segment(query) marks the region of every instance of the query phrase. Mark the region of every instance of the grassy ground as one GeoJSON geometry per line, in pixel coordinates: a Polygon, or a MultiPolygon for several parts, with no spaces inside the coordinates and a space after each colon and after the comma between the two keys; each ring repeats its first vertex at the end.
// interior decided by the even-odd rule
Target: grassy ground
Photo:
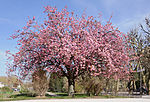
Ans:
{"type": "Polygon", "coordinates": [[[40,99],[64,99],[79,98],[126,98],[128,97],[118,96],[105,95],[95,96],[89,96],[85,94],[75,94],[74,97],[68,96],[67,93],[56,93],[57,96],[52,96],[46,95],[46,97],[38,98],[40,97],[35,97],[35,95],[31,94],[14,94],[9,96],[9,98],[0,98],[0,101],[8,101],[21,100],[25,100],[40,99]]]}

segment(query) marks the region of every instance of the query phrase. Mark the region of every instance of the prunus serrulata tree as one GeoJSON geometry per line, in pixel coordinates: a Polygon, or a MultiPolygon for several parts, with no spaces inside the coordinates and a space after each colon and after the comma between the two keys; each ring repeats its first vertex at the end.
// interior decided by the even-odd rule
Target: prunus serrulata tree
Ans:
{"type": "Polygon", "coordinates": [[[66,76],[68,80],[68,84],[69,88],[68,93],[71,95],[70,88],[75,85],[75,79],[82,74],[87,72],[94,76],[101,75],[104,77],[113,77],[116,79],[125,77],[129,72],[127,65],[129,60],[130,60],[128,50],[130,50],[126,44],[126,36],[122,34],[119,30],[112,25],[110,21],[103,24],[94,17],[92,16],[88,17],[83,14],[81,17],[76,16],[73,12],[69,13],[65,7],[62,11],[58,11],[57,8],[52,8],[54,7],[47,6],[44,11],[47,15],[47,19],[40,25],[36,22],[35,17],[27,22],[27,26],[20,30],[16,34],[11,37],[14,39],[18,38],[18,52],[13,55],[13,62],[12,67],[9,68],[9,71],[14,71],[18,70],[19,74],[24,77],[40,68],[40,69],[45,70],[48,72],[57,72],[61,76],[66,76]]]}

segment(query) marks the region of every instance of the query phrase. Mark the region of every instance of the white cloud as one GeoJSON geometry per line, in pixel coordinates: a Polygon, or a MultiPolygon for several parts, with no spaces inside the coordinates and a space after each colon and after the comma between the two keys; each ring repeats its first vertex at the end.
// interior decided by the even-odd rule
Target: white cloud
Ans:
{"type": "Polygon", "coordinates": [[[0,50],[0,76],[7,75],[5,74],[6,70],[6,66],[5,63],[6,59],[5,52],[4,52],[0,50]]]}
{"type": "Polygon", "coordinates": [[[5,59],[6,55],[5,57],[5,52],[4,52],[0,50],[0,60],[5,59]]]}
{"type": "Polygon", "coordinates": [[[86,12],[90,13],[90,17],[91,16],[94,14],[95,15],[99,12],[97,8],[93,3],[94,2],[92,2],[85,0],[72,0],[72,4],[77,5],[79,7],[83,8],[84,11],[84,8],[86,12]]]}
{"type": "Polygon", "coordinates": [[[12,21],[6,18],[4,18],[0,17],[0,23],[11,23],[12,21]]]}
{"type": "Polygon", "coordinates": [[[148,16],[148,14],[138,14],[140,15],[136,15],[136,17],[129,18],[122,20],[123,21],[117,24],[117,26],[122,30],[120,31],[127,32],[131,29],[138,27],[139,27],[139,24],[142,24],[144,22],[144,18],[148,16]]]}
{"type": "Polygon", "coordinates": [[[2,71],[5,66],[6,68],[5,64],[6,60],[5,52],[4,52],[0,50],[0,68],[2,71]]]}
{"type": "MultiPolygon", "coordinates": [[[[118,5],[118,4],[120,0],[104,0],[102,1],[103,5],[106,5],[104,6],[109,7],[113,6],[118,5]]],[[[102,0],[100,0],[100,1],[101,1],[102,0]]]]}

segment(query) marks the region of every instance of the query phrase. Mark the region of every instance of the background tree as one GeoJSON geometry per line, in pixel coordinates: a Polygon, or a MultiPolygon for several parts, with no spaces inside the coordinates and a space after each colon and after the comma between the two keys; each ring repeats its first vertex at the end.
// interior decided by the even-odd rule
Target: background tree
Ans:
{"type": "Polygon", "coordinates": [[[142,85],[145,84],[146,84],[146,85],[148,89],[149,90],[150,70],[150,65],[149,63],[150,59],[150,55],[149,51],[150,51],[149,47],[150,41],[150,34],[149,36],[150,28],[150,22],[149,18],[145,18],[145,26],[144,24],[140,24],[140,27],[135,29],[131,30],[129,34],[130,46],[131,47],[134,49],[135,53],[136,54],[132,55],[138,57],[138,59],[130,62],[130,66],[136,71],[138,72],[134,72],[133,77],[134,77],[134,81],[139,80],[140,80],[140,73],[142,74],[143,78],[142,76],[142,85]],[[141,73],[140,71],[141,70],[144,69],[141,73]]]}
{"type": "Polygon", "coordinates": [[[45,97],[45,93],[46,93],[49,87],[48,86],[49,81],[48,80],[46,75],[46,71],[42,70],[44,69],[40,69],[36,71],[32,74],[32,78],[33,88],[38,96],[39,97],[45,97]]]}
{"type": "Polygon", "coordinates": [[[64,89],[64,77],[59,77],[56,73],[52,73],[50,77],[49,86],[49,91],[54,92],[66,92],[66,89],[64,89]]]}
{"type": "Polygon", "coordinates": [[[145,74],[145,81],[148,89],[149,95],[150,93],[150,63],[149,65],[150,59],[150,20],[147,16],[147,18],[145,18],[145,25],[142,25],[141,23],[140,27],[142,31],[145,38],[144,41],[144,45],[143,52],[144,50],[142,57],[142,64],[141,62],[142,65],[145,69],[144,76],[145,74]]]}
{"type": "Polygon", "coordinates": [[[84,90],[87,95],[99,95],[102,90],[103,90],[105,82],[104,83],[104,79],[101,78],[96,76],[90,76],[86,74],[87,75],[82,76],[80,80],[79,79],[79,84],[82,85],[83,89],[81,90],[85,89],[84,90]]]}
{"type": "Polygon", "coordinates": [[[75,16],[73,12],[69,13],[66,8],[62,9],[60,12],[55,8],[47,6],[44,11],[47,15],[47,19],[40,26],[35,20],[35,16],[27,22],[27,26],[23,27],[23,29],[19,30],[16,34],[12,36],[13,39],[18,38],[18,52],[12,55],[13,59],[13,63],[11,67],[9,67],[9,71],[18,71],[20,76],[26,77],[29,73],[33,73],[41,69],[51,73],[56,72],[60,76],[65,76],[68,80],[68,93],[70,96],[73,91],[74,93],[75,83],[75,79],[81,75],[85,73],[89,73],[94,76],[101,75],[108,78],[112,77],[116,79],[121,78],[127,78],[129,73],[128,66],[128,61],[130,60],[128,50],[130,50],[127,45],[126,36],[122,34],[119,30],[112,25],[110,21],[106,22],[106,24],[102,24],[101,21],[96,20],[93,16],[87,17],[83,14],[82,17],[75,16]]]}

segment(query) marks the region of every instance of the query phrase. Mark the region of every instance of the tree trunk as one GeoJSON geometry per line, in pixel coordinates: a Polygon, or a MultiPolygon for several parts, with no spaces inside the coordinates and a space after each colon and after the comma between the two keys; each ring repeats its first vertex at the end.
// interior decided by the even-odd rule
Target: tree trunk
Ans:
{"type": "Polygon", "coordinates": [[[149,79],[148,88],[148,95],[150,95],[150,81],[149,79]]]}
{"type": "Polygon", "coordinates": [[[75,80],[70,78],[68,78],[68,94],[69,96],[73,96],[75,91],[75,80]]]}
{"type": "Polygon", "coordinates": [[[150,72],[149,75],[147,78],[146,84],[147,86],[148,95],[150,95],[150,72]]]}
{"type": "Polygon", "coordinates": [[[120,80],[118,78],[117,83],[116,94],[117,95],[119,91],[120,80]]]}
{"type": "Polygon", "coordinates": [[[106,79],[106,86],[105,91],[105,95],[108,95],[108,89],[109,79],[106,79]]]}
{"type": "Polygon", "coordinates": [[[115,80],[115,95],[117,95],[119,90],[119,78],[116,82],[115,80]]]}
{"type": "Polygon", "coordinates": [[[150,95],[150,73],[149,71],[148,83],[148,88],[147,86],[148,90],[148,95],[150,95]]]}

